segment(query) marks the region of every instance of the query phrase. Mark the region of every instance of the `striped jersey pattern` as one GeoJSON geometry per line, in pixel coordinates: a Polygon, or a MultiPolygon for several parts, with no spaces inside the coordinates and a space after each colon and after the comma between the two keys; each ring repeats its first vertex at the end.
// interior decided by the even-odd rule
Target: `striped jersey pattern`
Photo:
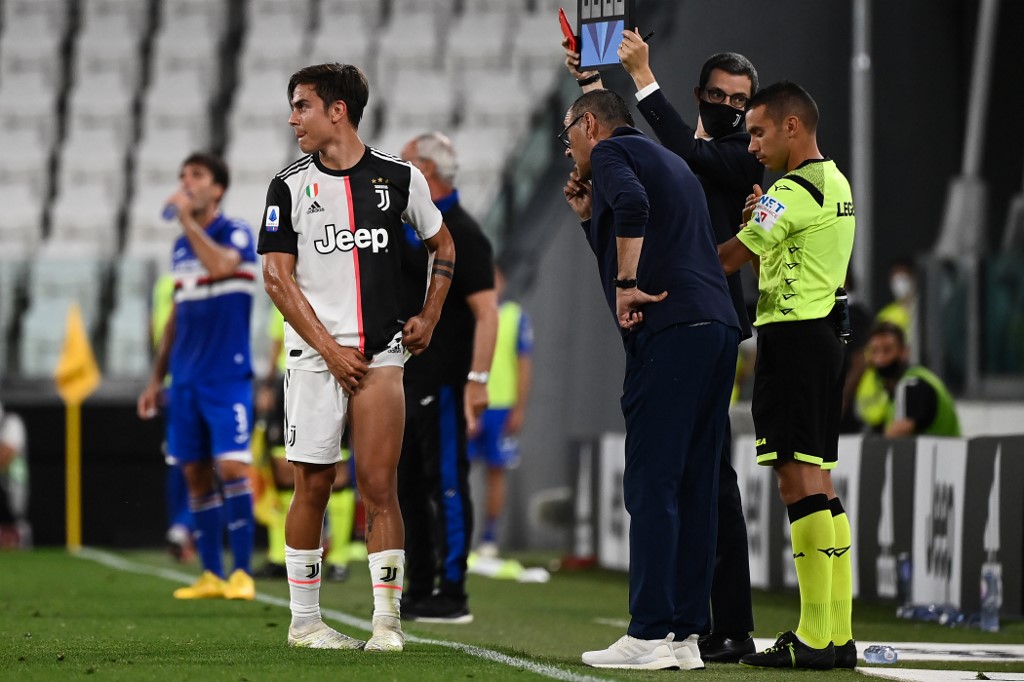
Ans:
{"type": "MultiPolygon", "coordinates": [[[[317,153],[302,158],[281,171],[270,183],[259,236],[258,253],[281,252],[296,255],[294,277],[322,324],[340,345],[356,348],[369,357],[384,350],[405,322],[402,312],[401,241],[404,237],[403,222],[413,225],[421,239],[431,239],[441,228],[441,214],[432,202],[426,181],[418,169],[391,155],[367,146],[361,159],[351,168],[337,172],[323,166],[317,153]]],[[[328,369],[320,355],[303,340],[285,320],[286,368],[319,371],[328,369]]]]}
{"type": "Polygon", "coordinates": [[[171,350],[169,370],[176,385],[251,377],[250,321],[257,270],[257,265],[252,230],[246,223],[218,215],[205,231],[216,244],[237,250],[241,256],[241,262],[229,277],[213,280],[183,234],[176,239],[172,259],[172,275],[174,283],[175,335],[171,350]]]}

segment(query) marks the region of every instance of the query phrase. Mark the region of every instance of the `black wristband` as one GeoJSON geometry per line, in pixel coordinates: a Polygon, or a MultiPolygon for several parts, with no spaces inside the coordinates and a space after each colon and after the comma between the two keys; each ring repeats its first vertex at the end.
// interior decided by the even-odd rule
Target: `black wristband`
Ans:
{"type": "Polygon", "coordinates": [[[592,84],[596,82],[601,79],[600,73],[595,73],[590,76],[580,79],[576,79],[579,86],[584,86],[592,84]]]}
{"type": "Polygon", "coordinates": [[[627,289],[636,288],[638,283],[636,278],[632,278],[630,279],[613,279],[612,282],[613,286],[620,289],[627,289]]]}

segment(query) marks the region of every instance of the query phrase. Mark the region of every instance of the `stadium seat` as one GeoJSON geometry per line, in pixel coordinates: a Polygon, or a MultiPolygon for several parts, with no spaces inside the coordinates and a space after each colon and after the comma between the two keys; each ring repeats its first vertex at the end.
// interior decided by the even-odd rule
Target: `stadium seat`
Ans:
{"type": "MultiPolygon", "coordinates": [[[[308,55],[310,63],[340,62],[356,65],[366,73],[372,85],[376,76],[376,47],[373,40],[375,35],[373,28],[372,19],[361,13],[353,14],[322,14],[321,20],[316,27],[308,55]]],[[[371,97],[375,88],[371,86],[371,97]]]]}
{"type": "Polygon", "coordinates": [[[508,157],[518,139],[509,128],[501,127],[486,128],[465,126],[455,131],[451,136],[458,158],[459,179],[466,178],[481,173],[493,174],[502,170],[507,163],[508,157]]]}
{"type": "Polygon", "coordinates": [[[411,70],[405,69],[398,72],[395,78],[387,87],[385,117],[386,125],[402,128],[414,128],[447,130],[452,126],[456,104],[456,95],[444,73],[426,70],[411,70]]]}
{"type": "Polygon", "coordinates": [[[241,80],[235,92],[233,103],[228,118],[228,132],[255,129],[283,132],[288,129],[287,122],[290,115],[290,110],[287,98],[287,83],[293,71],[284,69],[276,70],[268,69],[241,74],[241,80]]]}
{"type": "Polygon", "coordinates": [[[273,176],[283,169],[293,155],[297,157],[300,153],[295,143],[293,134],[280,125],[275,130],[261,129],[234,129],[225,156],[231,175],[232,183],[243,185],[268,185],[273,176]]]}
{"type": "Polygon", "coordinates": [[[10,75],[0,80],[0,129],[12,133],[25,131],[49,142],[55,139],[57,120],[56,116],[39,115],[43,112],[56,112],[58,96],[56,88],[46,86],[30,73],[19,73],[10,75]],[[24,96],[29,92],[33,93],[31,97],[24,96]]]}
{"type": "Polygon", "coordinates": [[[113,73],[120,77],[125,87],[134,94],[140,83],[143,63],[141,57],[141,40],[144,32],[132,28],[137,20],[127,15],[120,15],[119,21],[112,21],[107,17],[87,25],[79,34],[75,42],[72,63],[73,78],[87,78],[94,74],[113,73]]]}
{"type": "Polygon", "coordinates": [[[33,35],[45,39],[59,39],[67,28],[69,3],[64,0],[6,0],[2,5],[2,21],[0,21],[8,35],[33,35]]]}
{"type": "MultiPolygon", "coordinates": [[[[4,247],[0,251],[0,257],[6,259],[25,258],[29,256],[41,240],[41,221],[44,204],[49,195],[44,191],[40,191],[41,187],[25,181],[14,181],[6,180],[0,183],[0,206],[3,206],[3,217],[0,221],[0,243],[4,247]]],[[[0,137],[0,148],[3,148],[3,137],[0,137]]]]}
{"type": "Polygon", "coordinates": [[[515,17],[501,13],[488,13],[484,14],[464,14],[449,28],[446,40],[445,68],[452,82],[463,83],[462,75],[470,70],[482,70],[492,74],[508,68],[510,36],[515,32],[515,17]]]}
{"type": "Polygon", "coordinates": [[[117,215],[120,204],[112,201],[105,195],[106,188],[99,184],[84,184],[61,188],[51,215],[51,232],[43,247],[45,253],[57,254],[81,247],[91,254],[108,256],[114,253],[118,247],[117,224],[117,215]]]}
{"type": "Polygon", "coordinates": [[[189,134],[194,143],[204,146],[209,137],[210,130],[209,107],[212,86],[209,81],[210,75],[199,71],[182,70],[173,72],[160,72],[145,94],[143,112],[143,130],[148,134],[156,131],[183,130],[189,134]]]}
{"type": "Polygon", "coordinates": [[[532,102],[522,94],[522,85],[516,73],[504,72],[479,76],[465,85],[465,100],[464,123],[471,126],[492,127],[507,127],[517,135],[526,128],[532,108],[532,102]]]}
{"type": "Polygon", "coordinates": [[[560,79],[569,76],[561,65],[564,58],[564,52],[560,44],[562,37],[556,18],[545,13],[538,12],[521,17],[519,26],[514,35],[512,44],[511,53],[514,66],[523,82],[534,97],[539,96],[550,91],[560,79]]]}
{"type": "Polygon", "coordinates": [[[99,322],[99,304],[100,294],[108,263],[101,259],[88,259],[68,257],[56,258],[40,257],[32,262],[29,267],[27,293],[30,309],[40,307],[58,307],[62,302],[77,301],[87,327],[92,328],[99,322]]]}
{"type": "Polygon", "coordinates": [[[127,378],[143,378],[149,373],[151,362],[149,328],[150,318],[149,311],[143,300],[134,299],[120,304],[111,315],[107,339],[105,373],[111,376],[127,378]]]}
{"type": "Polygon", "coordinates": [[[420,70],[438,67],[440,54],[439,23],[435,14],[430,12],[408,10],[400,12],[397,7],[392,14],[391,20],[382,30],[380,44],[390,48],[380,50],[377,67],[377,78],[383,82],[379,87],[388,92],[394,91],[390,84],[403,69],[415,69],[420,70]]]}
{"type": "Polygon", "coordinates": [[[133,87],[126,81],[122,73],[107,71],[103,72],[83,72],[79,74],[69,93],[68,112],[71,127],[77,129],[104,128],[120,132],[125,137],[135,120],[132,111],[135,94],[133,87]]]}
{"type": "Polygon", "coordinates": [[[403,147],[416,136],[433,130],[432,128],[422,127],[407,127],[391,126],[384,128],[380,134],[367,138],[368,144],[379,150],[399,157],[403,147]]]}
{"type": "Polygon", "coordinates": [[[128,141],[125,135],[111,130],[101,129],[97,130],[78,130],[66,140],[62,148],[59,177],[57,188],[67,188],[90,184],[103,186],[110,201],[119,206],[124,196],[126,175],[125,168],[125,147],[128,141]]]}
{"type": "Polygon", "coordinates": [[[483,14],[499,13],[518,16],[526,12],[528,3],[527,0],[462,0],[464,13],[468,14],[485,13],[483,14]]]}
{"type": "Polygon", "coordinates": [[[363,0],[321,0],[319,20],[322,26],[334,21],[336,17],[347,17],[355,15],[361,15],[368,29],[374,29],[379,26],[383,16],[384,2],[367,2],[363,0]]]}
{"type": "Polygon", "coordinates": [[[190,131],[179,129],[148,131],[136,149],[134,167],[136,192],[147,192],[152,189],[154,193],[163,193],[163,198],[172,193],[177,186],[181,163],[190,152],[200,149],[203,145],[190,131]]]}
{"type": "Polygon", "coordinates": [[[243,220],[253,229],[254,235],[258,232],[266,202],[267,191],[273,175],[269,175],[263,182],[243,183],[233,183],[221,204],[223,214],[228,217],[243,220]]]}
{"type": "Polygon", "coordinates": [[[4,150],[0,156],[0,184],[17,183],[24,182],[37,188],[30,196],[41,200],[49,184],[48,172],[49,156],[48,145],[44,143],[39,131],[32,129],[19,133],[0,129],[0,149],[4,150]]]}

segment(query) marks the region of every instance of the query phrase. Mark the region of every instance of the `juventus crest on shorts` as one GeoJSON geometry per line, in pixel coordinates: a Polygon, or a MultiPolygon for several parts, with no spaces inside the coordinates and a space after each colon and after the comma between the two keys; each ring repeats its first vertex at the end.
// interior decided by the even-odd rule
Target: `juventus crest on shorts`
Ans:
{"type": "MultiPolygon", "coordinates": [[[[409,163],[368,146],[358,164],[340,172],[323,166],[318,154],[309,155],[288,166],[271,181],[259,236],[258,253],[282,252],[296,255],[295,280],[325,327],[340,345],[357,348],[369,357],[384,350],[403,325],[400,240],[404,239],[404,222],[412,225],[423,240],[433,237],[441,229],[441,214],[432,202],[427,184],[421,172],[409,163]]],[[[286,323],[287,368],[320,371],[327,368],[322,358],[286,323]]]]}

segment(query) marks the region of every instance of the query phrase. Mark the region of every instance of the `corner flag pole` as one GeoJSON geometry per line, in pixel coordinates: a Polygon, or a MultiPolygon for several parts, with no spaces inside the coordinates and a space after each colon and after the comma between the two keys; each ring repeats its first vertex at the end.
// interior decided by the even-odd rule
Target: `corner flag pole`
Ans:
{"type": "Polygon", "coordinates": [[[81,528],[81,405],[77,403],[66,403],[66,541],[68,550],[75,551],[80,550],[82,533],[81,528]]]}
{"type": "Polygon", "coordinates": [[[73,303],[68,310],[65,339],[55,372],[56,388],[66,406],[66,543],[69,551],[78,551],[82,545],[81,465],[81,404],[99,386],[101,379],[99,369],[95,360],[78,305],[73,303]]]}

